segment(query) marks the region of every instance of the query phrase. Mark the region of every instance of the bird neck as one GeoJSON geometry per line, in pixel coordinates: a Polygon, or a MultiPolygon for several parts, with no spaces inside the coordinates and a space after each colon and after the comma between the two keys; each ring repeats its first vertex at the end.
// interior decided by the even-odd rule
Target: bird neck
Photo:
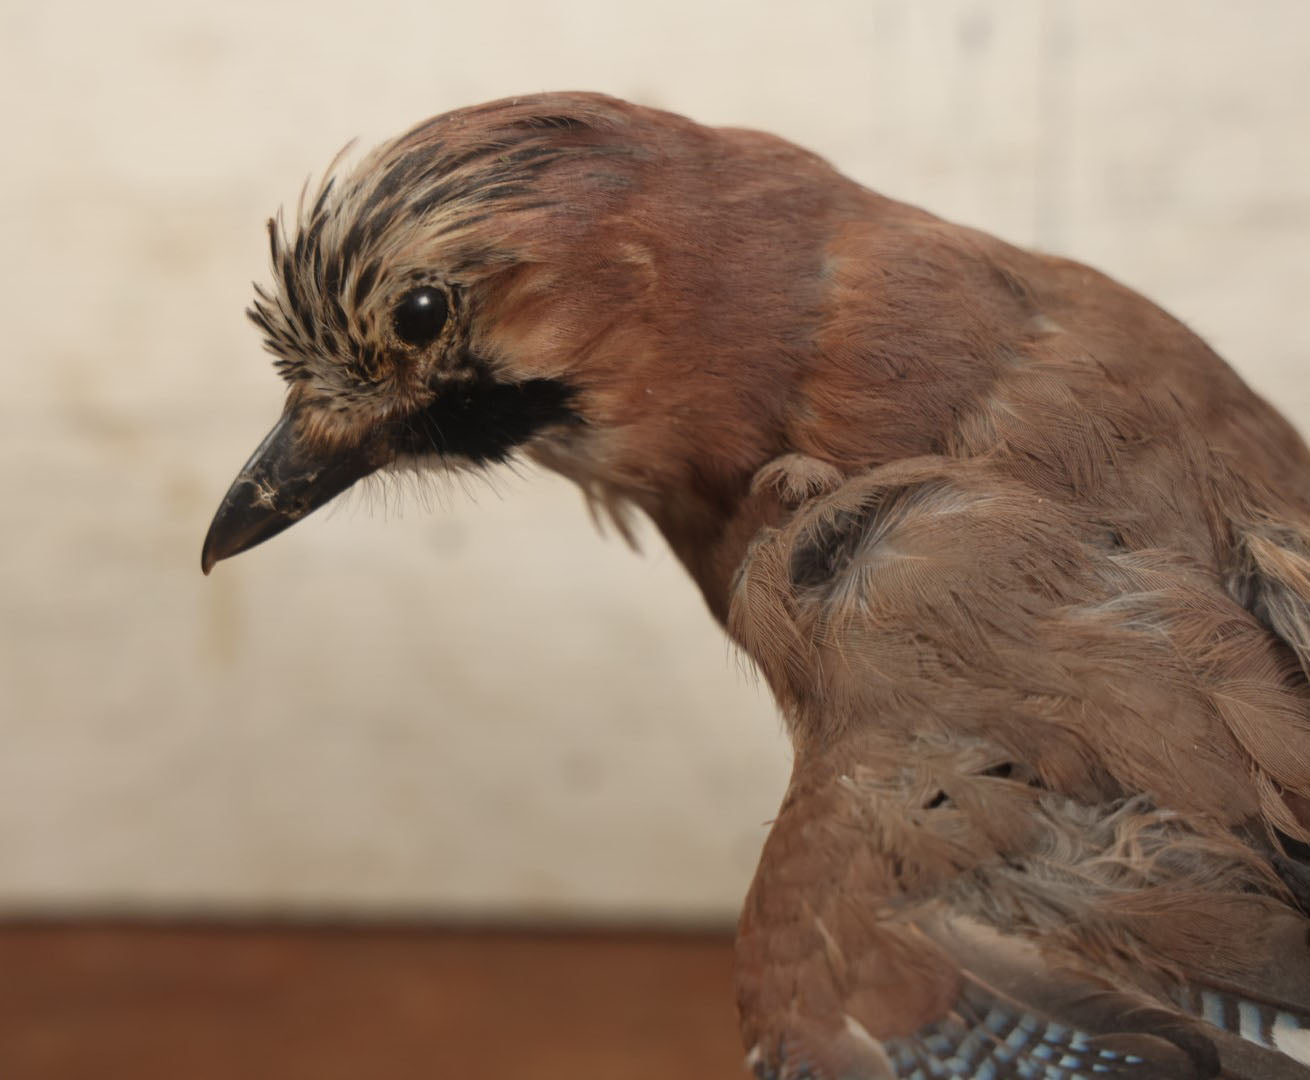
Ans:
{"type": "Polygon", "coordinates": [[[763,528],[780,524],[788,512],[771,492],[752,492],[747,476],[736,492],[722,492],[718,498],[682,499],[647,507],[647,511],[671,549],[699,589],[712,615],[726,630],[734,579],[752,540],[763,528]]]}

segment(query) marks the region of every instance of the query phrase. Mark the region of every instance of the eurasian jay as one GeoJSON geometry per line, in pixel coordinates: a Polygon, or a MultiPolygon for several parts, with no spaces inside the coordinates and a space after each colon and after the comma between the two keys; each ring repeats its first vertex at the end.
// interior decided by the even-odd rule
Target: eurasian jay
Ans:
{"type": "Polygon", "coordinates": [[[1310,1077],[1310,453],[1292,428],[1191,331],[1144,298],[1080,263],[1026,251],[869,191],[797,146],[763,133],[703,127],[677,116],[593,94],[546,94],[467,108],[431,119],[325,180],[288,226],[269,222],[274,283],[249,310],[290,389],[284,414],[227,492],[204,543],[203,569],[272,536],[373,471],[397,466],[485,466],[520,454],[575,481],[593,505],[622,523],[634,507],[650,517],[701,590],[711,612],[769,681],[794,742],[795,768],[740,919],[736,986],[748,1064],[758,1079],[1310,1077]]]}

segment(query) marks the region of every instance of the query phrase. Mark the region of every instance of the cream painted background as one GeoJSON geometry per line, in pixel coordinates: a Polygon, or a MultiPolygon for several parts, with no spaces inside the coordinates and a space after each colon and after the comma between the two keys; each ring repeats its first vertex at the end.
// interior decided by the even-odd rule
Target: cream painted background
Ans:
{"type": "Polygon", "coordinates": [[[643,559],[593,533],[576,494],[559,481],[509,475],[425,499],[393,492],[355,498],[202,579],[199,542],[223,489],[279,409],[279,388],[241,311],[264,267],[263,219],[354,134],[370,142],[448,107],[540,88],[595,88],[717,122],[770,128],[820,151],[863,182],[1017,241],[1074,254],[1143,289],[1204,332],[1255,385],[1310,427],[1306,302],[1310,292],[1310,8],[1300,1],[883,0],[879,2],[447,3],[437,1],[8,3],[0,11],[0,88],[7,112],[1,194],[5,346],[0,404],[0,907],[10,911],[89,909],[732,917],[786,777],[786,750],[767,695],[741,670],[671,557],[652,536],[643,559]]]}

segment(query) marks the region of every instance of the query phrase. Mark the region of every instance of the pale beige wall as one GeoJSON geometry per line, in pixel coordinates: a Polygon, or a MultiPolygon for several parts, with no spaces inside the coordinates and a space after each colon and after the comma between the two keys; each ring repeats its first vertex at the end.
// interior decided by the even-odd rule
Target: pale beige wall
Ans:
{"type": "Polygon", "coordinates": [[[1147,291],[1208,335],[1256,385],[1310,427],[1305,299],[1310,293],[1310,8],[1302,3],[1088,0],[667,3],[238,2],[211,3],[8,3],[0,13],[0,86],[7,116],[1,186],[4,340],[0,425],[0,906],[206,907],[227,910],[437,911],[730,917],[786,778],[786,752],[767,695],[744,675],[664,547],[650,536],[644,559],[594,535],[575,493],[558,481],[508,476],[428,501],[396,493],[355,499],[202,579],[199,541],[226,483],[278,410],[279,389],[241,312],[264,269],[263,219],[354,134],[369,142],[444,108],[527,90],[592,87],[721,123],[769,127],[816,149],[868,184],[1009,237],[1078,255],[1147,291]]]}

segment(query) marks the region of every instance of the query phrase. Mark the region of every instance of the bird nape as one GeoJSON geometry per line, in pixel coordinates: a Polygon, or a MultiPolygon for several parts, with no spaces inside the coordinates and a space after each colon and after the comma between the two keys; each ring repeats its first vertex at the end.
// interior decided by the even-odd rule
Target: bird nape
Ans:
{"type": "Polygon", "coordinates": [[[736,986],[748,1063],[761,1080],[963,1077],[1310,1077],[1310,453],[1291,427],[1194,334],[1147,300],[1081,264],[1019,249],[871,192],[790,143],[579,92],[504,100],[435,117],[326,179],[289,226],[270,222],[274,282],[249,311],[290,388],[283,417],[228,491],[204,543],[204,569],[281,531],[365,475],[396,463],[482,466],[520,454],[568,477],[609,514],[645,511],[694,579],[713,614],[769,680],[795,744],[794,771],[740,919],[736,986]]]}

